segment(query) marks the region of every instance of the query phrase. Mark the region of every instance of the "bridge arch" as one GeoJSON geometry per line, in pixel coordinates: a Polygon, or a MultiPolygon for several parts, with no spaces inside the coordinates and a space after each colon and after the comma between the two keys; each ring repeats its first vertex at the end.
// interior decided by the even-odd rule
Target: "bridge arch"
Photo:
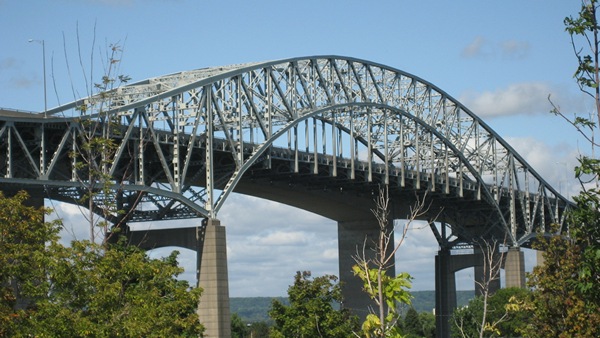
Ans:
{"type": "MultiPolygon", "coordinates": [[[[444,194],[450,194],[450,180],[454,180],[453,185],[460,185],[458,176],[451,178],[450,163],[454,161],[453,166],[463,167],[480,190],[477,196],[483,196],[495,212],[498,222],[489,226],[500,226],[508,233],[509,228],[498,205],[494,202],[494,198],[485,181],[469,161],[452,142],[436,129],[417,117],[403,110],[383,104],[375,103],[346,103],[329,107],[325,107],[317,109],[291,121],[273,134],[271,138],[258,146],[236,174],[232,181],[234,188],[246,171],[250,169],[279,138],[308,119],[317,117],[334,128],[338,128],[347,135],[351,142],[355,140],[363,144],[368,152],[366,156],[368,164],[374,162],[371,156],[375,155],[384,166],[384,173],[383,184],[390,184],[390,168],[395,165],[388,162],[390,158],[387,141],[383,146],[384,152],[377,148],[377,144],[371,145],[372,141],[369,135],[353,135],[352,126],[336,125],[335,117],[336,111],[349,111],[353,114],[369,116],[368,119],[377,119],[377,114],[383,115],[382,119],[406,120],[411,123],[402,123],[401,129],[412,130],[413,135],[422,135],[430,132],[430,138],[424,137],[416,146],[420,145],[426,150],[421,152],[422,159],[426,162],[420,169],[418,159],[416,163],[417,167],[415,171],[418,175],[422,171],[431,176],[444,176],[436,179],[432,177],[428,186],[422,189],[429,190],[436,190],[430,182],[441,181],[445,183],[444,194]],[[445,165],[435,165],[442,160],[445,165]],[[420,128],[424,131],[422,132],[415,129],[420,128]]],[[[403,149],[399,160],[403,169],[406,165],[405,158],[406,148],[413,148],[412,152],[419,152],[414,150],[413,139],[405,138],[391,131],[388,135],[397,140],[401,137],[405,140],[402,145],[403,149]]],[[[228,192],[224,192],[217,204],[217,210],[221,207],[228,192]]],[[[373,168],[369,167],[367,171],[369,176],[368,181],[372,181],[371,172],[373,168]]],[[[429,213],[425,216],[431,219],[436,215],[429,213]]],[[[403,171],[399,183],[405,179],[403,171]]],[[[457,191],[462,195],[462,187],[457,191]]],[[[417,178],[417,187],[421,179],[417,178]]],[[[334,165],[337,160],[333,159],[334,165]]]]}
{"type": "MultiPolygon", "coordinates": [[[[355,58],[335,56],[316,56],[202,69],[172,74],[139,82],[111,91],[109,110],[102,113],[119,116],[123,124],[157,131],[149,137],[157,140],[159,129],[171,136],[175,156],[158,150],[168,183],[158,188],[181,195],[201,207],[190,213],[214,217],[244,172],[264,154],[272,140],[291,130],[302,121],[319,112],[335,112],[334,107],[368,105],[374,107],[388,107],[405,112],[404,117],[418,120],[424,131],[454,147],[453,169],[456,178],[474,185],[484,197],[498,204],[507,202],[500,213],[502,226],[506,227],[513,243],[518,244],[526,240],[536,228],[544,228],[548,222],[563,223],[562,211],[568,204],[516,151],[475,114],[441,89],[431,83],[413,75],[391,67],[355,58]],[[235,168],[225,175],[214,177],[214,170],[206,170],[204,180],[206,186],[196,190],[189,184],[192,180],[189,170],[197,142],[214,148],[215,140],[221,140],[220,146],[231,154],[235,168]]],[[[375,154],[386,163],[401,166],[400,154],[404,154],[404,140],[397,142],[383,136],[382,130],[396,137],[402,132],[402,118],[369,120],[355,114],[338,114],[337,119],[327,122],[364,143],[371,144],[369,154],[375,154]],[[387,147],[388,153],[383,155],[382,147],[387,147]]],[[[105,103],[106,95],[101,98],[91,97],[49,110],[50,115],[77,116],[76,107],[86,103],[90,112],[100,112],[95,107],[105,103]]],[[[415,152],[414,166],[425,165],[427,160],[423,153],[415,152]]],[[[206,163],[214,162],[213,149],[207,149],[206,163]]],[[[419,142],[423,135],[402,136],[419,142]]]]}
{"type": "Polygon", "coordinates": [[[288,149],[294,153],[294,166],[298,167],[299,154],[312,152],[316,169],[318,156],[333,158],[332,167],[345,156],[353,163],[361,162],[369,177],[377,158],[388,167],[402,171],[412,166],[420,184],[421,169],[431,175],[438,169],[445,169],[447,176],[455,178],[462,189],[467,186],[477,190],[477,196],[496,206],[500,226],[505,228],[513,245],[522,244],[530,238],[535,229],[545,229],[546,224],[564,222],[563,211],[570,203],[553,188],[506,142],[476,115],[438,87],[418,77],[391,67],[355,58],[335,56],[314,56],[186,71],[141,81],[48,110],[46,116],[9,116],[0,131],[3,148],[25,154],[16,168],[14,157],[4,168],[6,182],[20,182],[56,187],[54,197],[67,201],[77,194],[77,183],[66,178],[74,168],[56,168],[55,161],[67,157],[69,138],[76,138],[77,128],[72,126],[82,119],[101,121],[109,116],[119,121],[122,130],[118,150],[110,172],[115,176],[115,188],[125,192],[125,199],[142,203],[129,202],[128,207],[134,209],[130,221],[194,217],[214,217],[246,171],[261,160],[269,161],[276,139],[288,133],[288,149]],[[18,124],[38,122],[37,134],[57,125],[70,125],[60,130],[62,137],[51,144],[49,137],[42,136],[42,148],[29,150],[23,140],[9,144],[10,134],[34,139],[39,136],[20,136],[18,124]],[[305,125],[304,140],[299,139],[298,125],[310,118],[316,118],[311,128],[323,130],[320,138],[305,125]],[[126,177],[118,177],[117,173],[132,163],[136,169],[126,177]],[[368,158],[359,158],[353,147],[362,144],[368,158]],[[368,113],[369,109],[385,109],[391,115],[368,113]],[[430,164],[442,162],[442,155],[447,164],[434,169],[430,164]],[[81,117],[81,107],[85,107],[86,115],[81,117]],[[149,169],[148,160],[154,161],[153,168],[149,169]],[[348,143],[344,148],[338,143],[348,143]]]}

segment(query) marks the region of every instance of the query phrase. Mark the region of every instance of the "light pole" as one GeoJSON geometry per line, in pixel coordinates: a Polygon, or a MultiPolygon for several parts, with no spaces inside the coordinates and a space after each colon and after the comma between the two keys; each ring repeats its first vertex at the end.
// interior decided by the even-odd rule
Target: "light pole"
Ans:
{"type": "Polygon", "coordinates": [[[44,117],[46,117],[47,109],[47,96],[46,75],[46,71],[45,44],[45,40],[41,40],[29,39],[28,42],[34,42],[41,43],[42,47],[43,63],[43,73],[44,101],[44,117]]]}

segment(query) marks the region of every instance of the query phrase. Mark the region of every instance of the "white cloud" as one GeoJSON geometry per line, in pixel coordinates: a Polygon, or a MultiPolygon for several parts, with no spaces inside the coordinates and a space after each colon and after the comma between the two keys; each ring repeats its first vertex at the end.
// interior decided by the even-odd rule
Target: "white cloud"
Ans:
{"type": "Polygon", "coordinates": [[[462,57],[471,59],[474,58],[478,58],[482,59],[493,58],[499,56],[505,59],[524,59],[529,54],[530,46],[529,42],[514,40],[515,39],[501,41],[497,42],[489,40],[482,36],[476,36],[470,43],[465,46],[461,52],[462,57]]]}
{"type": "Polygon", "coordinates": [[[585,111],[580,94],[573,94],[564,88],[541,82],[529,82],[512,84],[507,87],[491,91],[480,92],[472,91],[465,92],[459,96],[459,101],[474,113],[481,117],[492,117],[499,116],[516,115],[520,114],[525,115],[548,113],[553,108],[548,100],[549,95],[554,103],[558,105],[562,105],[562,109],[566,112],[573,111],[585,111]]]}
{"type": "Polygon", "coordinates": [[[268,234],[263,237],[254,236],[249,239],[255,241],[259,245],[284,246],[296,246],[305,245],[309,241],[309,237],[306,233],[298,231],[278,231],[268,234]]]}
{"type": "Polygon", "coordinates": [[[579,192],[580,187],[578,181],[574,178],[573,169],[577,164],[578,150],[564,143],[552,146],[530,137],[522,138],[509,137],[505,139],[525,160],[540,176],[561,193],[567,197],[575,195],[579,192]]]}
{"type": "Polygon", "coordinates": [[[330,248],[323,251],[322,256],[323,259],[327,260],[331,260],[338,261],[336,260],[340,257],[339,256],[337,248],[330,248]]]}
{"type": "Polygon", "coordinates": [[[10,85],[14,88],[18,88],[25,89],[30,88],[39,82],[37,79],[25,77],[26,76],[14,76],[16,77],[11,77],[9,80],[10,85]]]}
{"type": "Polygon", "coordinates": [[[504,58],[513,59],[522,59],[524,58],[529,54],[530,46],[528,42],[513,40],[507,40],[500,43],[500,47],[501,53],[504,58]]]}
{"type": "Polygon", "coordinates": [[[17,61],[17,59],[13,57],[9,57],[1,60],[0,61],[0,70],[8,70],[20,68],[21,62],[17,61]]]}
{"type": "Polygon", "coordinates": [[[487,42],[485,38],[481,36],[477,36],[471,43],[464,47],[461,53],[461,56],[468,58],[480,57],[489,54],[489,51],[486,51],[487,42]]]}
{"type": "Polygon", "coordinates": [[[46,218],[49,220],[60,219],[62,220],[63,227],[60,233],[61,239],[61,243],[64,245],[69,245],[71,241],[76,240],[89,239],[90,236],[88,223],[86,221],[83,213],[87,212],[87,210],[78,206],[72,204],[50,201],[45,204],[54,210],[54,212],[46,218]]]}

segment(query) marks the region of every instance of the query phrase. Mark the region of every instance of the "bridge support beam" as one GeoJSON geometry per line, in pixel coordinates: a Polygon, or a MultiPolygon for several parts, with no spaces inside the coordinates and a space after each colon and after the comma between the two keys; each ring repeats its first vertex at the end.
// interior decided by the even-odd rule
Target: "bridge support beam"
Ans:
{"type": "MultiPolygon", "coordinates": [[[[492,248],[475,249],[473,254],[464,254],[452,255],[450,249],[444,247],[438,253],[435,260],[436,298],[436,337],[446,338],[450,336],[450,332],[451,324],[450,319],[457,305],[455,273],[465,268],[474,267],[474,284],[477,296],[482,294],[482,283],[488,283],[489,292],[493,293],[500,289],[500,279],[497,277],[488,282],[489,275],[486,271],[491,262],[485,262],[489,257],[487,250],[492,248]]],[[[498,266],[500,255],[494,255],[492,265],[498,266]]]]}
{"type": "Polygon", "coordinates": [[[128,244],[133,245],[145,250],[150,250],[162,247],[171,246],[181,247],[192,250],[197,250],[199,241],[198,238],[199,232],[203,229],[197,227],[179,228],[163,229],[143,230],[131,231],[127,226],[125,232],[128,239],[128,244]]]}
{"type": "Polygon", "coordinates": [[[524,254],[519,247],[510,247],[506,255],[505,266],[505,287],[514,287],[525,288],[525,271],[524,254]]]}
{"type": "Polygon", "coordinates": [[[441,249],[435,258],[435,293],[436,305],[435,309],[436,327],[436,337],[442,337],[440,338],[450,337],[450,317],[456,307],[457,302],[456,297],[455,271],[452,267],[452,260],[453,258],[449,249],[441,249]]]}
{"type": "Polygon", "coordinates": [[[231,337],[230,310],[227,261],[226,234],[225,227],[220,225],[220,221],[215,219],[208,219],[204,228],[204,234],[200,238],[198,245],[198,252],[202,253],[199,259],[198,268],[199,272],[198,286],[204,288],[198,309],[198,313],[200,321],[205,327],[204,337],[231,337]]]}
{"type": "MultiPolygon", "coordinates": [[[[378,240],[380,231],[376,221],[374,220],[365,220],[338,222],[338,232],[339,274],[342,285],[342,292],[344,299],[343,307],[348,309],[363,321],[369,313],[370,308],[375,308],[375,304],[363,290],[363,284],[361,280],[353,274],[352,267],[355,263],[354,256],[363,254],[363,245],[366,245],[364,252],[368,259],[374,257],[373,247],[378,240]]],[[[392,268],[387,274],[395,277],[395,270],[392,268]]]]}
{"type": "Polygon", "coordinates": [[[2,191],[6,197],[12,197],[18,193],[19,191],[24,190],[29,194],[29,198],[24,202],[26,206],[31,207],[38,209],[45,206],[44,202],[45,194],[44,188],[40,186],[34,187],[22,187],[24,188],[12,187],[9,188],[3,187],[2,191]]]}

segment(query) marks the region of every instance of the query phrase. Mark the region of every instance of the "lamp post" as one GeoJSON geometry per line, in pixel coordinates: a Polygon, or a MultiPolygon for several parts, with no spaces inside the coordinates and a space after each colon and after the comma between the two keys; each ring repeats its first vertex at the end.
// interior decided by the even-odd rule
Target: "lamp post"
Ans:
{"type": "Polygon", "coordinates": [[[42,40],[29,39],[28,42],[36,42],[41,44],[42,45],[43,65],[43,73],[44,101],[44,117],[46,117],[47,109],[47,96],[46,75],[46,69],[45,46],[45,42],[42,38],[42,40]]]}

